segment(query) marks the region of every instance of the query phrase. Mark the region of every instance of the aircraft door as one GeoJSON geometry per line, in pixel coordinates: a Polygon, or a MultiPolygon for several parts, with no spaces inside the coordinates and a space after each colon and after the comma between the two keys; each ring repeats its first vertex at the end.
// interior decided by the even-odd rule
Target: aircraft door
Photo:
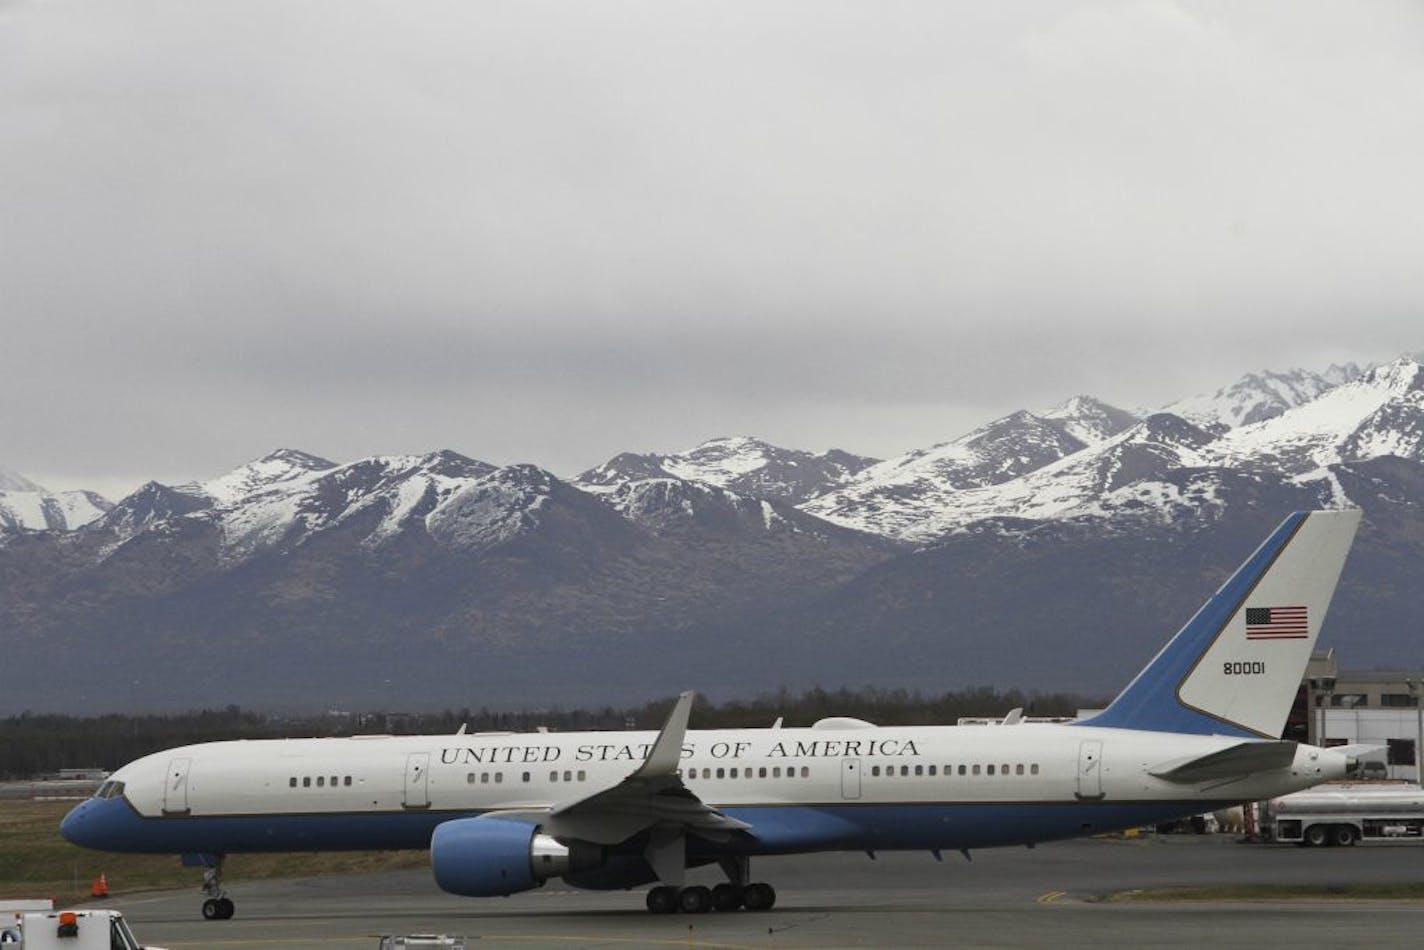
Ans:
{"type": "Polygon", "coordinates": [[[404,807],[412,809],[421,809],[430,807],[428,792],[428,773],[429,753],[410,753],[405,768],[405,787],[404,807]]]}
{"type": "Polygon", "coordinates": [[[1080,743],[1077,778],[1077,797],[1081,800],[1093,800],[1103,798],[1101,768],[1102,740],[1085,740],[1080,743]]]}
{"type": "Polygon", "coordinates": [[[190,758],[175,758],[170,761],[164,787],[162,812],[166,814],[181,815],[189,813],[188,794],[188,775],[191,762],[190,758]]]}
{"type": "Polygon", "coordinates": [[[861,760],[857,758],[848,758],[843,760],[841,773],[842,783],[842,794],[844,799],[859,799],[861,795],[861,760]]]}

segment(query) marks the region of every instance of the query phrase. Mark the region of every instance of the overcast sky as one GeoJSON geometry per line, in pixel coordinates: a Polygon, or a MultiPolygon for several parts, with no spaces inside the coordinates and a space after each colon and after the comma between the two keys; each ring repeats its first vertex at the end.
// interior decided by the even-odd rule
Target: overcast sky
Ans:
{"type": "Polygon", "coordinates": [[[1424,15],[1419,3],[1024,3],[530,2],[351,0],[0,0],[0,465],[62,488],[209,477],[282,445],[338,459],[448,447],[497,464],[531,461],[568,476],[624,450],[676,450],[720,434],[754,434],[786,446],[888,455],[947,439],[997,415],[1087,392],[1126,406],[1153,406],[1228,382],[1245,370],[1383,359],[1424,348],[1424,15]]]}

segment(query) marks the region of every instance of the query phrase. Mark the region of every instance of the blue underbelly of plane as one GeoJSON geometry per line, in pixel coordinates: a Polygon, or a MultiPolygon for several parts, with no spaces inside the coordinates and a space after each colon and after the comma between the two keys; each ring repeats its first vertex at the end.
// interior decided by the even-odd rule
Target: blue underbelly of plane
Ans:
{"type": "MultiPolygon", "coordinates": [[[[752,837],[717,847],[693,838],[688,844],[694,856],[724,853],[765,854],[842,850],[910,850],[980,848],[1042,842],[1157,823],[1226,806],[1228,802],[1172,802],[1093,802],[977,804],[934,803],[916,804],[843,803],[819,805],[726,807],[723,813],[752,825],[752,837]]],[[[148,853],[227,853],[338,850],[426,849],[436,826],[450,820],[479,815],[478,811],[456,812],[349,813],[247,816],[189,816],[141,817],[123,798],[87,800],[70,812],[61,825],[62,835],[74,844],[105,851],[148,853]]]]}

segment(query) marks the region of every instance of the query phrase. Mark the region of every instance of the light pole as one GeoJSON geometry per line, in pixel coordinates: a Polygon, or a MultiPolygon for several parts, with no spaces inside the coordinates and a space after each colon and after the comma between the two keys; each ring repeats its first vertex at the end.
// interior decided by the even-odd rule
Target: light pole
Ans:
{"type": "Polygon", "coordinates": [[[1406,682],[1410,691],[1416,711],[1416,738],[1414,748],[1414,762],[1416,770],[1416,784],[1424,788],[1424,764],[1421,764],[1421,755],[1424,755],[1424,705],[1421,705],[1421,692],[1424,692],[1424,682],[1418,679],[1410,678],[1406,682]]]}
{"type": "Polygon", "coordinates": [[[1317,677],[1309,680],[1313,700],[1320,709],[1318,730],[1314,744],[1320,747],[1324,747],[1327,733],[1326,715],[1330,697],[1336,682],[1335,677],[1317,677]]]}

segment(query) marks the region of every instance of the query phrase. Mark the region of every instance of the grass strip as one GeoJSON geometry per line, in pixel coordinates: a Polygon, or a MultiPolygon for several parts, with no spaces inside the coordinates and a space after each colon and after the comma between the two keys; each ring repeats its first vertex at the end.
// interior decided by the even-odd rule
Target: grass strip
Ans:
{"type": "MultiPolygon", "coordinates": [[[[53,898],[61,905],[89,899],[93,881],[103,872],[112,894],[162,888],[199,887],[202,869],[182,867],[176,855],[115,854],[82,849],[67,842],[58,833],[59,822],[76,802],[0,801],[0,898],[53,898]]],[[[429,867],[428,851],[417,851],[239,854],[230,856],[224,864],[225,882],[232,883],[247,880],[352,873],[366,873],[429,867]]]]}
{"type": "Polygon", "coordinates": [[[1249,901],[1336,900],[1374,900],[1413,901],[1424,900],[1424,882],[1354,882],[1346,884],[1231,884],[1127,890],[1109,894],[1103,899],[1113,902],[1249,901]]]}

